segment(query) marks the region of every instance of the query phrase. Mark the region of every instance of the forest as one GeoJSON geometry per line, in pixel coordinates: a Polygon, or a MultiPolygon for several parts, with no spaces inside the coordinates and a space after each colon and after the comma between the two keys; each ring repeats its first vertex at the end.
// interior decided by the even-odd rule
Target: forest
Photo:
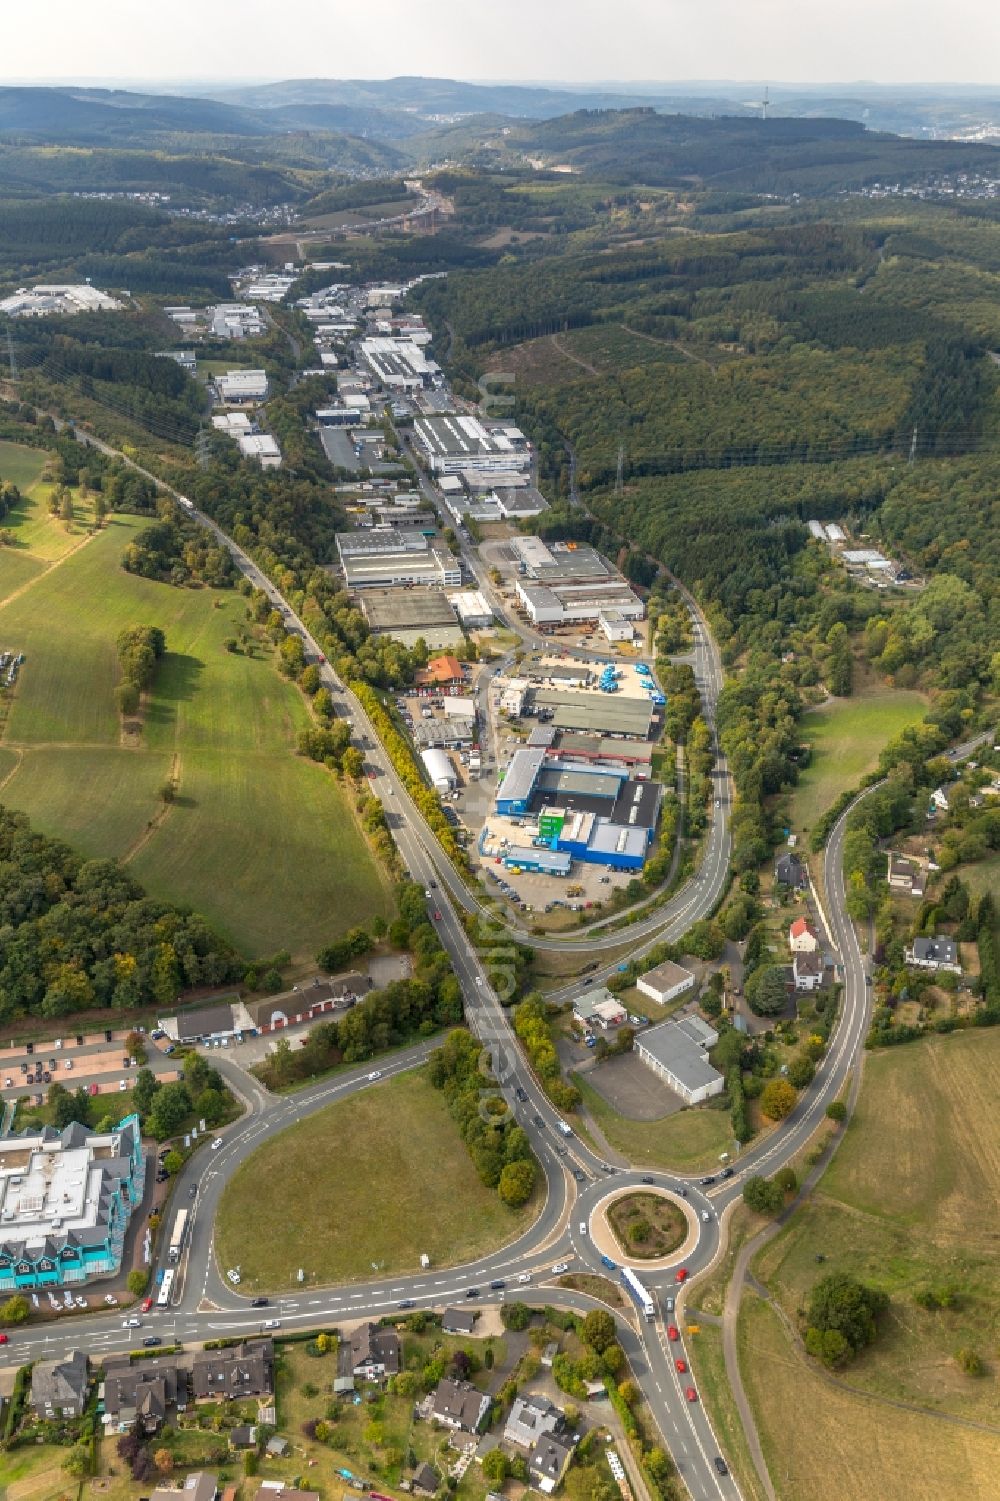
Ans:
{"type": "Polygon", "coordinates": [[[126,1011],[151,997],[162,1003],[174,1002],[179,991],[201,985],[218,985],[242,978],[246,963],[194,913],[147,897],[141,886],[114,860],[86,860],[65,844],[33,831],[25,815],[0,807],[0,933],[4,934],[0,964],[0,1016],[6,1021],[35,1014],[50,1019],[100,1007],[126,1011]]]}

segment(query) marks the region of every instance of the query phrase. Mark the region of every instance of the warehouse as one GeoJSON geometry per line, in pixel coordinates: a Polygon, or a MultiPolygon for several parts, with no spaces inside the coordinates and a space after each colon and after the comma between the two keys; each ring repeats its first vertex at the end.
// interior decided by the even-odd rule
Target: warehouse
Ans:
{"type": "Polygon", "coordinates": [[[362,340],[360,346],[361,358],[376,379],[388,390],[395,392],[410,392],[429,387],[440,372],[437,364],[427,359],[422,349],[410,340],[380,336],[362,340]]]}
{"type": "Polygon", "coordinates": [[[430,748],[421,752],[421,759],[432,786],[439,792],[446,792],[454,789],[457,779],[452,763],[444,751],[439,748],[430,748]]]}
{"type": "Polygon", "coordinates": [[[630,642],[634,640],[636,634],[634,625],[627,615],[617,608],[608,608],[600,612],[598,616],[598,626],[609,642],[630,642]]]}
{"type": "Polygon", "coordinates": [[[280,449],[274,437],[268,434],[241,433],[237,439],[241,456],[255,460],[265,469],[280,467],[282,459],[280,449]]]}
{"type": "MultiPolygon", "coordinates": [[[[598,621],[609,616],[621,622],[644,619],[645,605],[624,581],[613,579],[563,583],[526,583],[519,579],[514,583],[518,600],[533,624],[539,627],[598,621]]],[[[609,639],[632,639],[633,630],[628,637],[612,635],[609,639]]]]}
{"type": "Polygon", "coordinates": [[[523,872],[558,877],[567,877],[571,869],[571,856],[567,853],[540,847],[508,846],[502,856],[503,866],[513,873],[523,872]]]}
{"type": "Polygon", "coordinates": [[[586,731],[605,736],[619,734],[630,739],[641,739],[648,736],[655,706],[647,699],[594,693],[568,691],[538,687],[534,693],[535,710],[544,712],[556,729],[586,731]]]}
{"type": "Polygon", "coordinates": [[[464,636],[457,622],[455,612],[442,589],[433,587],[415,589],[399,587],[386,589],[378,588],[364,589],[358,596],[359,605],[373,634],[388,636],[411,648],[421,638],[431,650],[451,649],[464,643],[464,636]]]}
{"type": "Polygon", "coordinates": [[[216,377],[214,383],[217,396],[220,403],[226,405],[235,405],[261,402],[267,397],[268,383],[266,372],[261,369],[247,369],[245,370],[231,370],[216,377]]]}
{"type": "Polygon", "coordinates": [[[531,452],[511,438],[506,430],[488,431],[477,418],[453,413],[431,416],[417,416],[414,421],[414,437],[425,455],[431,471],[436,475],[458,475],[466,472],[493,475],[509,471],[513,473],[530,470],[531,452]]]}
{"type": "Polygon", "coordinates": [[[464,591],[450,596],[450,602],[456,611],[463,626],[467,629],[479,629],[486,628],[493,624],[493,612],[485,597],[481,591],[464,591]]]}
{"type": "Polygon", "coordinates": [[[633,768],[637,776],[648,775],[651,768],[653,747],[649,741],[606,738],[556,730],[550,723],[533,727],[528,742],[529,747],[543,746],[549,756],[564,757],[584,761],[606,761],[633,768]]]}
{"type": "Polygon", "coordinates": [[[511,540],[511,548],[527,576],[541,583],[553,585],[557,584],[595,582],[612,580],[616,577],[614,568],[595,549],[587,544],[572,542],[560,542],[547,544],[537,537],[516,537],[511,540]]]}
{"type": "Polygon", "coordinates": [[[652,835],[648,829],[623,826],[590,812],[578,812],[567,818],[558,837],[557,846],[582,863],[601,865],[619,871],[642,870],[652,835]]]}
{"type": "Polygon", "coordinates": [[[399,585],[425,584],[444,588],[461,586],[461,565],[444,545],[413,529],[380,529],[337,534],[336,542],[348,588],[389,587],[399,585]]]}
{"type": "Polygon", "coordinates": [[[690,1106],[722,1093],[725,1078],[708,1061],[708,1051],[718,1040],[718,1033],[695,1015],[666,1022],[636,1035],[634,1047],[641,1060],[690,1106]]]}

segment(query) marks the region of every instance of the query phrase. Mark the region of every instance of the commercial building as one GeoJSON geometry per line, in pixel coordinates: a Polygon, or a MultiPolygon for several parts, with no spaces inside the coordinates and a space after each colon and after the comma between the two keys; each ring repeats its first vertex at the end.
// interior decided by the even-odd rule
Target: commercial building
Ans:
{"type": "Polygon", "coordinates": [[[513,717],[519,717],[523,712],[530,689],[530,683],[525,679],[515,678],[508,681],[500,693],[499,706],[501,711],[513,717]]]}
{"type": "Polygon", "coordinates": [[[696,1015],[665,1022],[636,1036],[634,1047],[642,1061],[689,1105],[697,1104],[722,1092],[725,1078],[708,1061],[707,1052],[719,1040],[716,1031],[696,1015]]]}
{"type": "Polygon", "coordinates": [[[240,1004],[238,1000],[234,1003],[228,1002],[218,1002],[202,1007],[160,1018],[157,1023],[173,1043],[187,1044],[214,1041],[232,1037],[241,1029],[237,1012],[240,1004]]]}
{"type": "Polygon", "coordinates": [[[426,667],[417,670],[414,676],[414,683],[417,688],[432,688],[452,690],[464,687],[466,679],[462,663],[453,655],[441,655],[428,660],[426,667]]]}
{"type": "Polygon", "coordinates": [[[645,618],[645,605],[624,581],[609,578],[589,582],[558,584],[526,583],[518,578],[515,585],[518,600],[534,625],[542,627],[606,620],[617,622],[604,632],[610,640],[632,639],[634,628],[625,633],[626,622],[645,618]]]}
{"type": "Polygon", "coordinates": [[[260,403],[267,397],[268,381],[266,372],[261,369],[230,370],[216,377],[214,383],[218,401],[224,405],[240,405],[260,403]]]}
{"type": "Polygon", "coordinates": [[[242,457],[257,461],[263,469],[280,467],[282,460],[281,451],[274,437],[268,434],[240,433],[236,440],[242,457]]]}
{"type": "Polygon", "coordinates": [[[543,714],[550,724],[558,730],[577,730],[605,737],[619,735],[630,740],[641,740],[648,736],[656,707],[651,700],[623,695],[569,690],[539,686],[534,689],[533,701],[535,710],[543,714]]]}
{"type": "Polygon", "coordinates": [[[439,365],[428,360],[422,348],[411,340],[380,336],[361,340],[360,356],[374,378],[390,392],[412,392],[431,386],[440,373],[439,365]]]}
{"type": "Polygon", "coordinates": [[[453,765],[444,751],[439,748],[431,748],[421,752],[421,759],[428,778],[435,790],[445,792],[455,789],[457,778],[453,765]]]}
{"type": "Polygon", "coordinates": [[[537,488],[528,484],[521,486],[496,486],[494,492],[498,509],[504,519],[525,519],[534,517],[549,509],[548,503],[537,488]]]}
{"type": "Polygon", "coordinates": [[[566,877],[570,874],[572,863],[571,856],[567,853],[551,848],[537,846],[512,846],[508,845],[501,855],[502,863],[507,870],[515,873],[524,872],[562,878],[566,877]]]}
{"type": "Polygon", "coordinates": [[[97,1134],[74,1122],[60,1133],[49,1127],[0,1140],[0,1292],[76,1284],[98,1277],[115,1275],[120,1269],[126,1232],[133,1212],[142,1201],[145,1173],[138,1115],[124,1118],[110,1133],[97,1134]]]}
{"type": "Polygon", "coordinates": [[[337,533],[337,545],[346,582],[351,589],[425,584],[442,588],[458,588],[461,584],[461,564],[441,541],[429,538],[415,529],[395,528],[337,533]]]}
{"type": "Polygon", "coordinates": [[[695,986],[695,975],[672,961],[666,961],[638,978],[637,987],[640,992],[659,1004],[664,1005],[695,986]]]}
{"type": "Polygon", "coordinates": [[[531,452],[522,435],[515,429],[487,429],[476,417],[451,413],[432,416],[416,416],[413,426],[414,439],[421,449],[434,475],[464,475],[468,473],[494,475],[529,471],[531,464],[531,452]]]}
{"type": "Polygon", "coordinates": [[[212,415],[212,423],[213,429],[236,439],[251,432],[253,428],[251,418],[244,412],[238,411],[212,415]]]}
{"type": "Polygon", "coordinates": [[[651,769],[653,747],[650,741],[607,738],[557,730],[551,723],[534,726],[527,741],[529,747],[543,747],[548,758],[567,758],[577,761],[609,762],[613,764],[630,768],[637,777],[648,776],[651,769]]]}
{"type": "Polygon", "coordinates": [[[430,648],[459,645],[464,639],[458,624],[455,611],[442,589],[433,587],[417,589],[398,587],[388,589],[372,588],[364,590],[359,596],[359,604],[373,634],[386,635],[411,646],[422,637],[430,648]]]}
{"type": "Polygon", "coordinates": [[[609,1027],[619,1025],[625,1021],[627,1012],[618,999],[604,986],[599,986],[582,994],[573,1002],[573,1016],[582,1025],[590,1031],[598,1027],[605,1031],[609,1027]]]}
{"type": "Polygon", "coordinates": [[[636,634],[635,627],[631,619],[618,608],[609,608],[600,612],[597,618],[599,628],[609,642],[630,642],[634,640],[636,634]]]}

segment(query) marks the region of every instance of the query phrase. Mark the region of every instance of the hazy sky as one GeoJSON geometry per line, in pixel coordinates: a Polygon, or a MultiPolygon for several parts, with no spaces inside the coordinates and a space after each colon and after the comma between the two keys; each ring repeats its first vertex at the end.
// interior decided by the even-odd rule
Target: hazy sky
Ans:
{"type": "Polygon", "coordinates": [[[1000,0],[610,0],[265,0],[170,0],[34,0],[29,4],[4,6],[0,74],[4,82],[84,78],[193,79],[320,77],[386,77],[402,73],[513,81],[556,80],[702,79],[935,81],[1000,82],[1000,0]]]}

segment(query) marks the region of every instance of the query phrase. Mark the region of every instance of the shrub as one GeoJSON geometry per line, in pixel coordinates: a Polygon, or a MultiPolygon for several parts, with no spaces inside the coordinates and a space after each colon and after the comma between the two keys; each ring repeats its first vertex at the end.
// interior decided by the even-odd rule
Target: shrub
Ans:
{"type": "Polygon", "coordinates": [[[984,1364],[978,1353],[970,1347],[962,1347],[955,1353],[955,1359],[961,1371],[968,1376],[979,1377],[984,1373],[984,1364]]]}
{"type": "Polygon", "coordinates": [[[826,1109],[826,1116],[831,1120],[838,1124],[843,1123],[847,1117],[847,1106],[845,1102],[837,1100],[830,1103],[826,1109]]]}

